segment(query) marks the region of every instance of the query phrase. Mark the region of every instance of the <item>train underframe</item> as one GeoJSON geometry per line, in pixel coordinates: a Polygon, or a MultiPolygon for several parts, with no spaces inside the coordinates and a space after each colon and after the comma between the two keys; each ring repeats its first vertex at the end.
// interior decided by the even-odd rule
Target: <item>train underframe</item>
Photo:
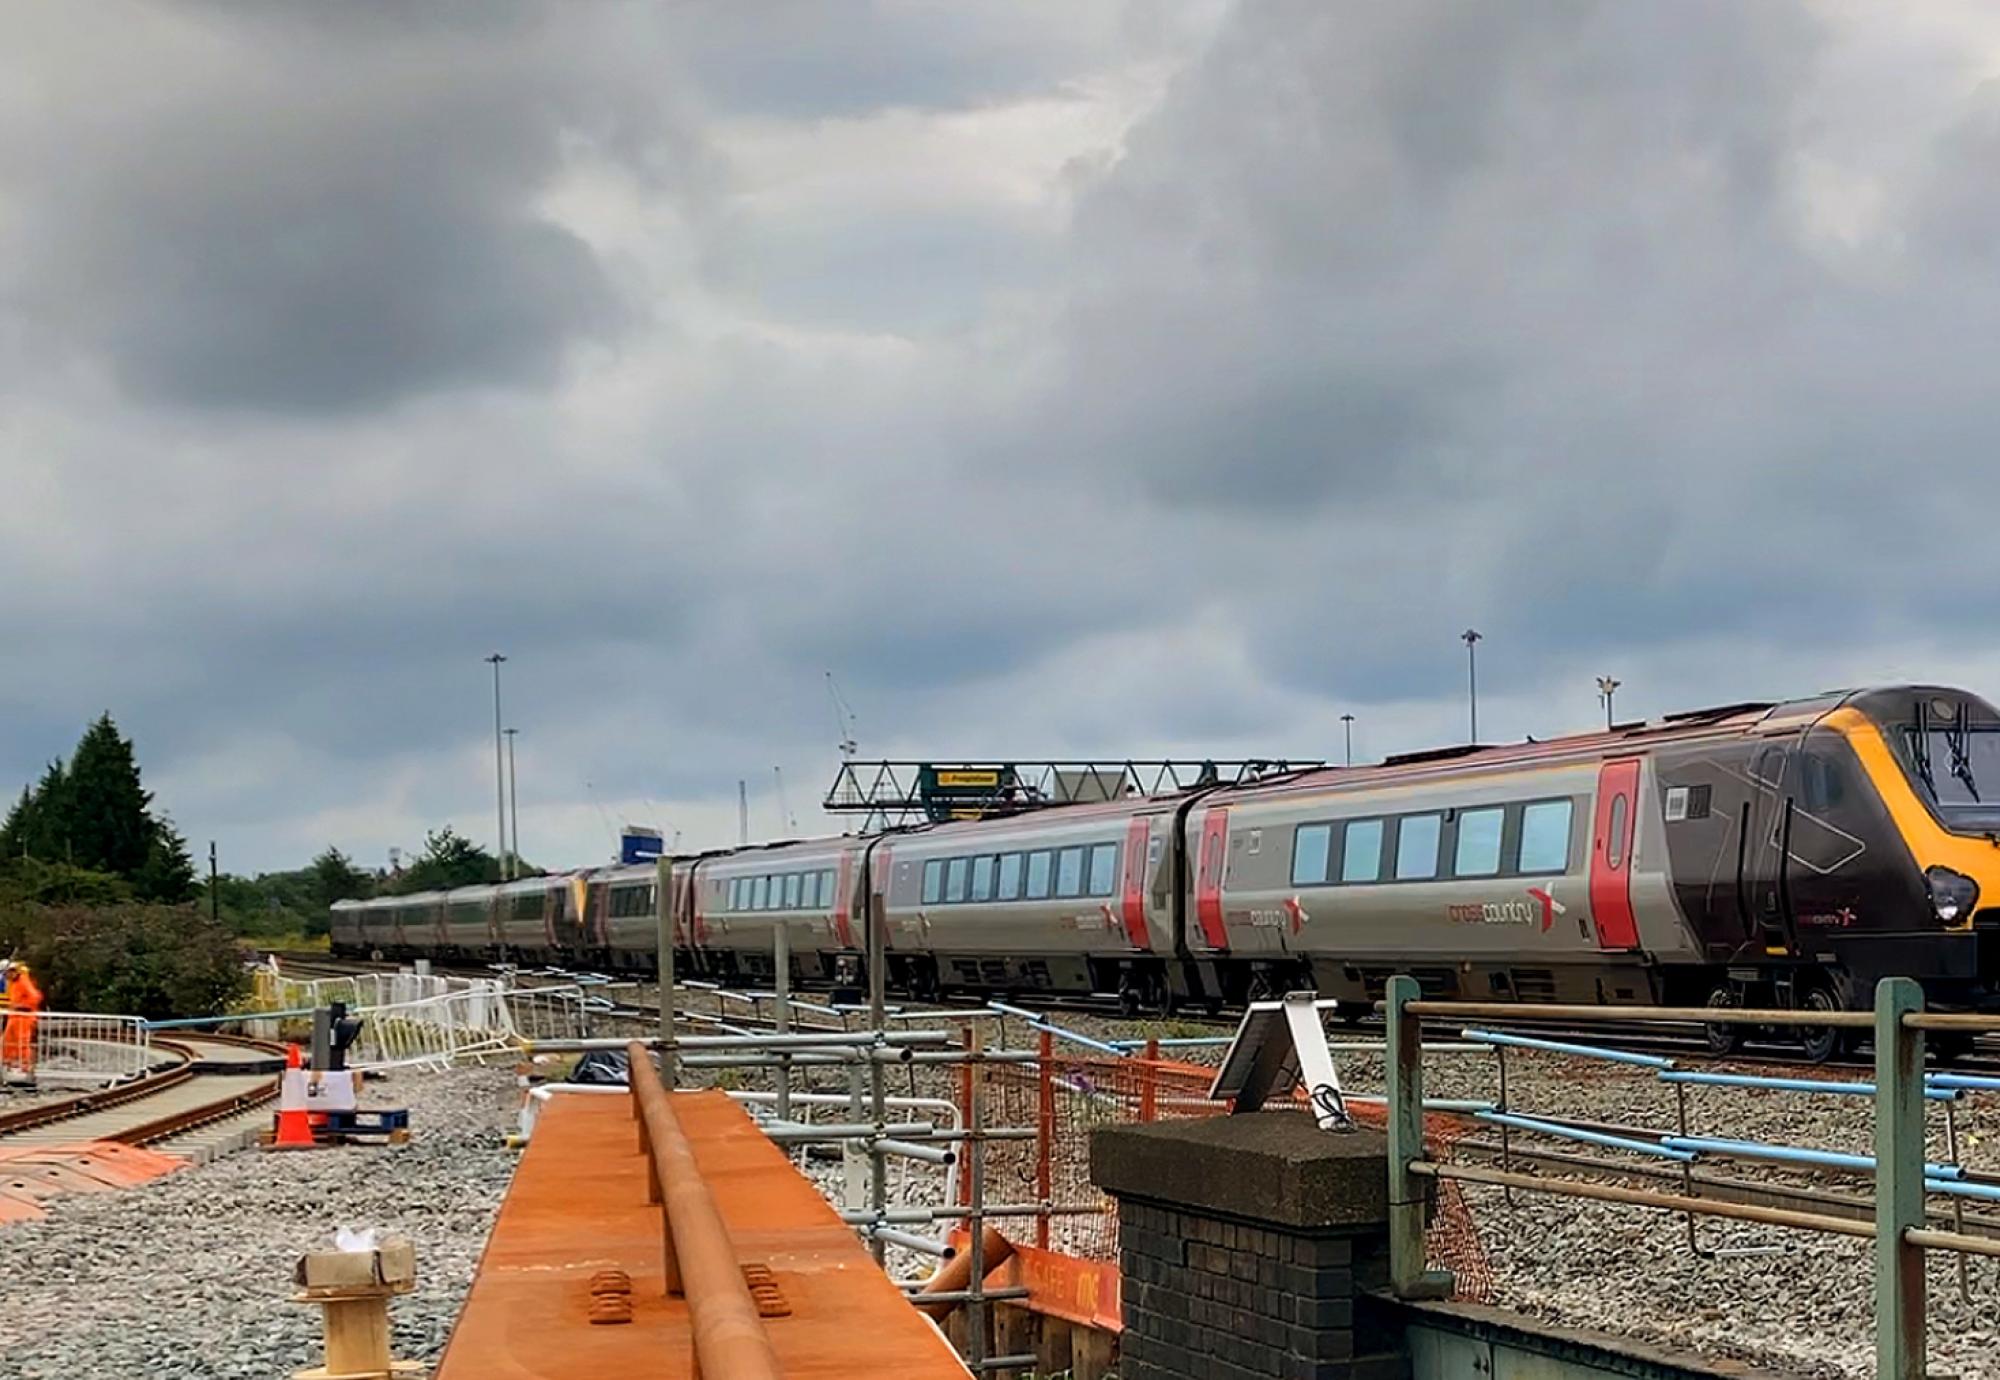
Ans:
{"type": "MultiPolygon", "coordinates": [[[[888,987],[902,997],[930,1000],[952,997],[1114,996],[1129,1015],[1167,1015],[1180,1010],[1212,1011],[1308,989],[1340,1002],[1343,1015],[1357,1021],[1371,1015],[1391,975],[1409,973],[1429,998],[1603,1007],[1654,1005],[1829,1011],[1869,1009],[1876,980],[1893,972],[1920,980],[1933,1005],[1950,1010],[2000,1007],[2000,925],[1978,930],[1841,937],[1803,957],[1737,953],[1704,963],[1658,964],[1639,954],[1568,964],[1526,965],[1501,959],[1450,962],[1413,958],[1344,959],[1321,955],[1068,955],[888,953],[888,987]]],[[[444,961],[551,963],[648,974],[656,967],[650,950],[517,951],[437,952],[444,961]]],[[[768,987],[776,975],[769,951],[700,947],[676,952],[681,976],[768,987]]],[[[1844,1032],[1807,1026],[1786,1032],[1717,1023],[1704,1027],[1710,1052],[1722,1056],[1759,1037],[1802,1045],[1809,1059],[1826,1060],[1851,1042],[1844,1032]]],[[[854,950],[804,950],[793,955],[794,983],[853,997],[865,989],[865,958],[854,950]]]]}

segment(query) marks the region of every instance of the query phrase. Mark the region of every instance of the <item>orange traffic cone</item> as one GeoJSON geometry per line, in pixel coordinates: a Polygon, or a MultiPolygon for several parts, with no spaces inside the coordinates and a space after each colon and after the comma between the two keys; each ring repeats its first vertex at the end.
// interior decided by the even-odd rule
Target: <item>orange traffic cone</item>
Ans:
{"type": "Polygon", "coordinates": [[[288,1047],[286,1070],[281,1074],[280,1102],[272,1148],[311,1148],[316,1144],[312,1131],[307,1110],[306,1075],[303,1068],[299,1046],[295,1042],[288,1047]]]}

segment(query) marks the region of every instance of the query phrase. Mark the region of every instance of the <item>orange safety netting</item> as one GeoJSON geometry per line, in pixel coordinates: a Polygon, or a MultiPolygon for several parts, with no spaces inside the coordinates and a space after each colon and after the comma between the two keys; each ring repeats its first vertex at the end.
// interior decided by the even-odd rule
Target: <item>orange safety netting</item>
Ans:
{"type": "MultiPolygon", "coordinates": [[[[985,1148],[986,1201],[993,1203],[1049,1203],[1059,1211],[1033,1220],[1034,1245],[1086,1259],[1117,1260],[1117,1218],[1110,1199],[1090,1182],[1089,1133],[1098,1127],[1227,1114],[1230,1103],[1208,1100],[1215,1069],[1147,1057],[1073,1057],[1055,1054],[1045,1036],[1041,1060],[1032,1064],[995,1064],[984,1067],[980,1119],[988,1127],[1036,1127],[1035,1140],[989,1142],[985,1148]],[[1060,1211],[1080,1205],[1094,1210],[1081,1214],[1060,1211]]],[[[1456,1182],[1428,1180],[1437,1192],[1426,1241],[1429,1261],[1454,1273],[1457,1298],[1485,1302],[1493,1296],[1492,1278],[1473,1219],[1456,1182]]],[[[1432,1114],[1426,1120],[1426,1150],[1433,1159],[1447,1159],[1452,1145],[1471,1129],[1461,1119],[1432,1114]]],[[[1384,1106],[1361,1102],[1347,1108],[1355,1122],[1380,1129],[1387,1124],[1384,1106]]],[[[1009,1234],[1025,1240],[1024,1223],[998,1222],[1009,1234]]],[[[972,1070],[962,1072],[961,1101],[969,1095],[972,1070]]]]}

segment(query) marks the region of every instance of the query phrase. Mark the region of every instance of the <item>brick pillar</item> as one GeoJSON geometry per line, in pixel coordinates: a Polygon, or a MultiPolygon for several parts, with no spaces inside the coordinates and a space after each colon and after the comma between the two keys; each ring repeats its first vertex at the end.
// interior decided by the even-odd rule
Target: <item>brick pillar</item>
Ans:
{"type": "Polygon", "coordinates": [[[1118,1202],[1123,1305],[1120,1380],[1390,1380],[1410,1374],[1398,1330],[1378,1324],[1364,1292],[1387,1284],[1387,1167],[1385,1138],[1375,1132],[1323,1133],[1301,1112],[1261,1112],[1248,1115],[1107,1128],[1092,1135],[1092,1179],[1118,1202]]]}

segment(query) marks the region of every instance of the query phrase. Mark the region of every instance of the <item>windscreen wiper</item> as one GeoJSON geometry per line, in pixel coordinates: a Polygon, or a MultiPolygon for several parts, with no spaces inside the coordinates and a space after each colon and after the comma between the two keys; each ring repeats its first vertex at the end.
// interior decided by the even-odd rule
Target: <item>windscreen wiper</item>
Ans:
{"type": "Polygon", "coordinates": [[[1916,726],[1910,738],[1910,748],[1913,766],[1918,777],[1930,791],[1934,799],[1938,796],[1932,772],[1926,707],[1920,698],[1915,707],[1916,726]]]}
{"type": "Polygon", "coordinates": [[[1968,751],[1969,743],[1968,706],[1962,702],[1952,725],[1945,729],[1946,742],[1952,758],[1952,774],[1964,785],[1974,802],[1981,802],[1970,764],[1968,751]]]}

